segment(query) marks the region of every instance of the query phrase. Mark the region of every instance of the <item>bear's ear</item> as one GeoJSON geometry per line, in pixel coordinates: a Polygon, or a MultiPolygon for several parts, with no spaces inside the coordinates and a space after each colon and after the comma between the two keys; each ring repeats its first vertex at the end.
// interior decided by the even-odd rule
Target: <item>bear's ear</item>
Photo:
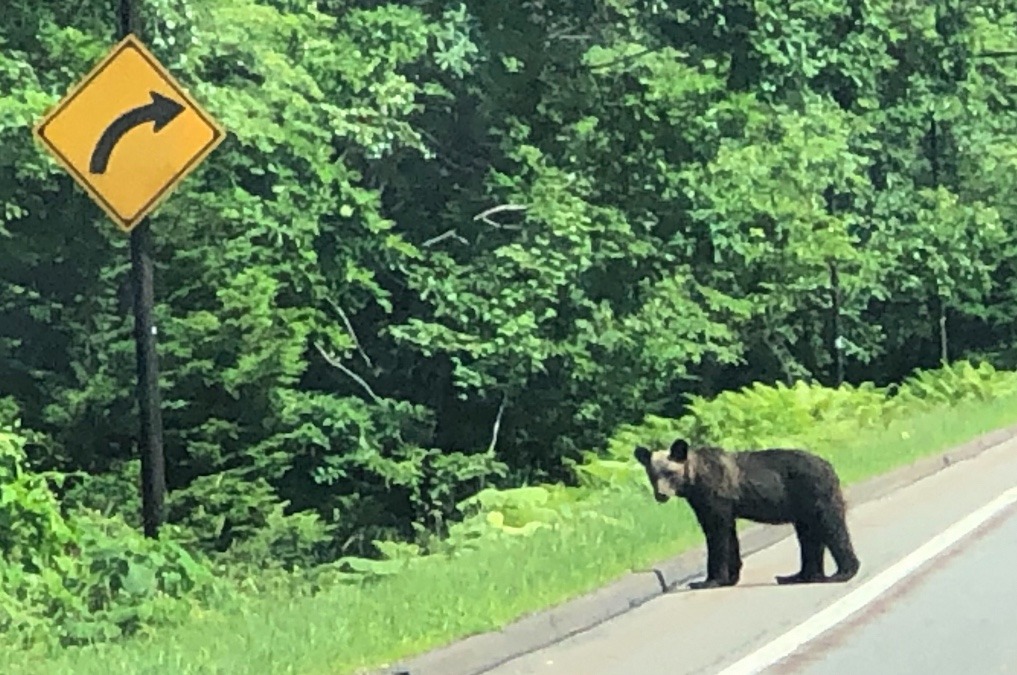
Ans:
{"type": "Polygon", "coordinates": [[[679,438],[672,443],[669,452],[669,459],[675,462],[682,462],[686,461],[689,449],[689,444],[685,439],[679,438]]]}
{"type": "Polygon", "coordinates": [[[650,461],[651,454],[648,448],[641,446],[635,448],[633,455],[635,459],[645,466],[649,465],[650,461]]]}

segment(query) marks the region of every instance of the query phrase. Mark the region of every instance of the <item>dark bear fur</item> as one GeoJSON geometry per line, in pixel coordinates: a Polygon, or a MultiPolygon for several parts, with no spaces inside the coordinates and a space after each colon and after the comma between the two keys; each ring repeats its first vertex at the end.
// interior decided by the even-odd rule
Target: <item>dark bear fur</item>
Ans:
{"type": "Polygon", "coordinates": [[[652,452],[643,446],[635,448],[634,456],[644,467],[658,502],[663,503],[673,496],[686,498],[706,536],[708,556],[706,580],[690,584],[691,589],[737,585],[742,565],[735,525],[738,518],[769,524],[793,524],[800,545],[801,570],[793,575],[776,577],[778,583],[846,582],[857,574],[860,564],[852,546],[845,518],[845,504],[838,476],[829,462],[807,451],[794,449],[771,449],[730,453],[715,447],[690,447],[686,440],[678,438],[667,451],[652,452]],[[838,570],[827,578],[824,569],[824,550],[830,548],[838,570]]]}

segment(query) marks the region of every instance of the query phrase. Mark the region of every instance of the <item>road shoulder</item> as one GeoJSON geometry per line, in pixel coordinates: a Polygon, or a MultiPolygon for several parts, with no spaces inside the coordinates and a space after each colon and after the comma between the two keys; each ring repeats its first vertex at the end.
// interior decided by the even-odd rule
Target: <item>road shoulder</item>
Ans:
{"type": "MultiPolygon", "coordinates": [[[[478,675],[518,657],[550,646],[628,612],[702,574],[704,547],[700,546],[656,565],[649,570],[633,572],[600,589],[557,606],[523,617],[500,630],[474,635],[407,660],[397,666],[373,671],[372,675],[427,675],[435,672],[444,675],[478,675]]],[[[1017,424],[984,434],[963,444],[845,488],[849,506],[875,501],[937,473],[950,466],[976,457],[985,451],[1017,437],[1017,424]]],[[[740,533],[741,549],[744,557],[776,544],[792,534],[791,527],[753,525],[740,533]]]]}

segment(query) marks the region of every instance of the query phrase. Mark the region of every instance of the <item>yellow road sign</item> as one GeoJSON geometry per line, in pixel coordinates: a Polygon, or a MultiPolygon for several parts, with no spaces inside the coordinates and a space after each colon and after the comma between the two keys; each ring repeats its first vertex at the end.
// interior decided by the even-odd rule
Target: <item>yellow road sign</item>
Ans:
{"type": "Polygon", "coordinates": [[[225,130],[209,116],[134,35],[129,35],[111,50],[109,54],[43,118],[33,130],[35,135],[60,163],[123,230],[130,231],[225,138],[225,130]]]}

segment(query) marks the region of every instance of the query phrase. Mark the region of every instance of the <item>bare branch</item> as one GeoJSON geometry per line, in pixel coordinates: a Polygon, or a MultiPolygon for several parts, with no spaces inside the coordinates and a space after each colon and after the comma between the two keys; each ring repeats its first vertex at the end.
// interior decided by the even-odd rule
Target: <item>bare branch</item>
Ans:
{"type": "Polygon", "coordinates": [[[490,219],[490,216],[499,213],[509,211],[523,211],[527,210],[528,206],[508,204],[493,207],[482,212],[473,218],[474,221],[481,220],[487,224],[497,229],[521,230],[521,226],[509,225],[504,225],[490,219]]]}
{"type": "Polygon", "coordinates": [[[523,228],[517,225],[504,225],[491,220],[484,217],[483,221],[490,226],[502,230],[522,230],[523,228]]]}
{"type": "Polygon", "coordinates": [[[453,228],[437,236],[427,240],[421,244],[421,247],[428,247],[441,242],[447,239],[454,239],[468,246],[468,241],[457,233],[457,230],[453,228]]]}
{"type": "Polygon", "coordinates": [[[376,403],[383,403],[382,399],[377,395],[366,381],[339,361],[337,357],[326,352],[320,343],[315,342],[315,346],[324,359],[331,365],[344,373],[352,379],[363,388],[374,401],[376,403]]]}
{"type": "Polygon", "coordinates": [[[503,393],[502,400],[497,413],[493,427],[492,434],[492,438],[488,450],[488,454],[493,454],[496,447],[503,415],[505,409],[507,404],[507,395],[503,393]]]}
{"type": "Polygon", "coordinates": [[[1017,51],[987,51],[974,54],[974,58],[991,58],[989,59],[1002,58],[1017,57],[1017,51]]]}
{"type": "Polygon", "coordinates": [[[580,26],[577,24],[572,24],[562,28],[562,29],[548,34],[544,41],[545,46],[549,46],[554,42],[560,40],[591,40],[595,38],[587,33],[577,33],[576,31],[580,26]]]}
{"type": "Polygon", "coordinates": [[[634,54],[625,55],[609,61],[598,64],[590,65],[589,71],[596,71],[606,69],[618,65],[626,66],[644,56],[656,50],[656,47],[648,47],[634,54]]]}
{"type": "Polygon", "coordinates": [[[525,211],[529,207],[522,205],[506,204],[493,207],[486,210],[475,216],[474,215],[474,220],[485,219],[490,216],[499,213],[507,211],[525,211]]]}
{"type": "Polygon", "coordinates": [[[338,312],[344,323],[348,333],[353,341],[356,348],[361,355],[368,367],[373,368],[373,363],[363,348],[357,336],[350,320],[348,316],[342,308],[333,299],[328,299],[329,304],[338,312]]]}

